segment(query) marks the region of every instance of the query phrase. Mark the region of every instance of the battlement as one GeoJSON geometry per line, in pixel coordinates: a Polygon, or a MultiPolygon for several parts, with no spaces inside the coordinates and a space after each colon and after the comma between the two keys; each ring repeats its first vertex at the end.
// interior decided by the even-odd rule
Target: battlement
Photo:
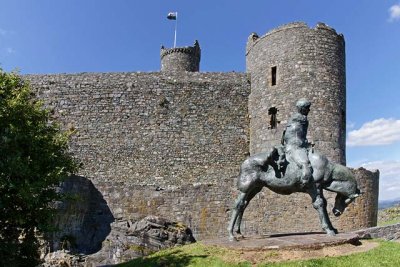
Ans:
{"type": "Polygon", "coordinates": [[[164,71],[171,72],[183,72],[181,71],[195,72],[199,71],[199,66],[201,55],[201,50],[198,41],[196,40],[193,46],[180,47],[174,48],[166,48],[162,45],[160,54],[161,60],[161,71],[166,72],[164,71]]]}
{"type": "Polygon", "coordinates": [[[198,47],[191,47],[191,46],[172,48],[166,48],[162,46],[161,48],[161,52],[160,55],[162,60],[165,56],[166,56],[173,53],[181,53],[192,54],[196,54],[200,52],[198,47]]]}
{"type": "Polygon", "coordinates": [[[313,33],[332,34],[337,37],[342,39],[343,43],[344,42],[344,38],[343,34],[339,33],[337,33],[335,29],[332,28],[324,23],[320,22],[313,28],[308,26],[306,23],[302,22],[295,22],[291,23],[285,24],[267,32],[267,33],[262,36],[260,36],[256,33],[251,33],[248,39],[246,50],[246,56],[250,51],[251,49],[263,39],[269,37],[274,34],[294,29],[299,29],[301,30],[297,32],[305,31],[303,32],[316,31],[313,33]]]}

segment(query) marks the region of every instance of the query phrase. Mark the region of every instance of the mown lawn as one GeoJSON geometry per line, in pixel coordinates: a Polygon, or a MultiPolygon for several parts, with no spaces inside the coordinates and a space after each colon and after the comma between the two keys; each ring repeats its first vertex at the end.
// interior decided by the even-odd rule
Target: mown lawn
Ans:
{"type": "MultiPolygon", "coordinates": [[[[242,252],[221,248],[206,246],[199,243],[193,244],[167,250],[161,251],[144,258],[140,258],[117,266],[122,267],[156,267],[160,266],[181,267],[185,266],[202,267],[211,267],[252,266],[251,262],[245,261],[240,257],[242,252]]],[[[320,266],[335,267],[379,267],[393,267],[400,266],[400,243],[385,241],[379,241],[379,246],[367,252],[354,254],[347,256],[324,258],[315,259],[300,261],[295,261],[276,263],[268,263],[268,259],[274,256],[275,251],[268,251],[264,253],[262,258],[257,266],[286,267],[316,267],[320,266]]]]}

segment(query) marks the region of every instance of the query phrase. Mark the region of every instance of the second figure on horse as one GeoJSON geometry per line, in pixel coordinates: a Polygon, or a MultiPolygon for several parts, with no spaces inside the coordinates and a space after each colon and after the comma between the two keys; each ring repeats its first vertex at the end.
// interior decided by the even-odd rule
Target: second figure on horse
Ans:
{"type": "Polygon", "coordinates": [[[310,110],[311,102],[303,98],[297,101],[296,105],[297,111],[289,120],[285,129],[282,136],[282,144],[284,148],[287,159],[297,164],[302,171],[302,175],[301,179],[303,184],[308,184],[312,179],[312,175],[313,171],[308,157],[308,149],[310,145],[306,137],[308,128],[308,121],[307,116],[310,110]]]}

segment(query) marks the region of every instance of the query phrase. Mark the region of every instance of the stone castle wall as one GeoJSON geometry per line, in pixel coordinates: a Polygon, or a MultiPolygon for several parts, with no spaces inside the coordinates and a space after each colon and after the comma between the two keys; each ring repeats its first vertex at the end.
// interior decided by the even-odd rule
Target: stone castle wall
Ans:
{"type": "MultiPolygon", "coordinates": [[[[140,219],[149,214],[161,216],[188,224],[198,239],[216,236],[224,236],[234,200],[238,195],[235,185],[240,165],[249,152],[247,100],[250,92],[247,75],[231,73],[185,73],[178,76],[159,73],[107,73],[102,74],[40,75],[25,76],[49,108],[54,109],[54,117],[61,122],[65,129],[74,129],[76,133],[71,143],[71,150],[82,163],[81,180],[89,179],[94,185],[96,196],[84,196],[89,199],[103,197],[116,221],[121,222],[140,219]]],[[[245,214],[243,228],[246,234],[312,231],[320,231],[319,222],[308,195],[302,194],[282,196],[265,189],[255,197],[245,214]]],[[[366,201],[359,198],[339,220],[333,218],[333,222],[341,231],[374,225],[376,217],[378,179],[367,171],[356,175],[362,191],[369,192],[366,201]]],[[[93,221],[97,221],[97,210],[87,211],[93,221]]],[[[335,195],[327,193],[328,202],[333,205],[335,195]]],[[[84,231],[74,224],[78,234],[84,231]]]]}
{"type": "MultiPolygon", "coordinates": [[[[163,189],[154,185],[137,185],[129,183],[100,181],[96,183],[91,196],[86,190],[88,181],[82,178],[73,181],[75,190],[79,188],[86,189],[80,194],[97,206],[89,211],[88,207],[83,215],[79,209],[63,211],[60,221],[60,229],[66,229],[57,236],[69,235],[79,235],[86,243],[90,243],[92,247],[96,246],[95,241],[106,237],[105,231],[111,213],[116,224],[130,224],[150,214],[159,216],[184,223],[191,228],[196,239],[201,239],[227,236],[227,227],[231,214],[234,201],[239,194],[232,182],[237,178],[232,177],[219,184],[190,184],[172,188],[163,189]],[[97,200],[100,191],[104,200],[97,200]],[[104,202],[108,204],[109,209],[99,204],[104,202]]],[[[279,195],[265,188],[251,202],[244,215],[242,228],[244,235],[307,232],[322,232],[317,213],[312,206],[310,197],[302,192],[286,196],[279,195]]],[[[336,218],[331,212],[335,199],[335,193],[324,192],[328,202],[328,212],[334,226],[341,232],[351,231],[376,225],[376,214],[378,202],[377,196],[378,190],[378,173],[369,172],[364,169],[354,170],[359,187],[364,194],[348,207],[341,217],[336,218]]]]}
{"type": "Polygon", "coordinates": [[[288,119],[295,110],[295,104],[297,100],[304,97],[312,102],[311,110],[308,116],[309,124],[308,139],[315,144],[315,148],[331,160],[337,163],[345,164],[345,150],[346,118],[345,113],[346,109],[345,50],[344,37],[322,23],[313,28],[309,28],[305,23],[292,23],[273,30],[262,37],[252,34],[248,39],[246,60],[247,72],[251,73],[251,84],[252,90],[249,101],[249,111],[251,118],[250,150],[251,154],[265,150],[274,145],[279,144],[288,119]],[[271,126],[270,108],[276,108],[276,126],[271,126]],[[275,82],[272,81],[272,68],[275,68],[275,82]]]}
{"type": "Polygon", "coordinates": [[[38,96],[46,101],[46,106],[54,110],[54,117],[66,128],[76,130],[71,143],[71,150],[82,163],[84,167],[80,175],[96,182],[124,183],[138,185],[153,185],[164,187],[170,186],[174,187],[190,183],[206,183],[219,184],[236,173],[241,162],[248,153],[248,131],[247,99],[250,92],[248,80],[246,74],[226,73],[182,73],[178,76],[159,73],[119,73],[89,74],[46,75],[34,75],[25,77],[37,91],[38,96]]]}
{"type": "MultiPolygon", "coordinates": [[[[122,183],[105,183],[98,184],[99,191],[107,192],[106,198],[112,203],[118,202],[118,210],[114,211],[114,216],[119,220],[124,221],[128,218],[134,221],[144,217],[145,215],[152,214],[160,216],[169,216],[173,219],[184,222],[193,230],[194,236],[198,239],[227,236],[227,227],[234,201],[238,194],[233,182],[228,182],[224,185],[203,184],[199,185],[186,185],[179,188],[159,190],[154,186],[127,186],[122,183]]],[[[312,206],[310,196],[300,193],[285,196],[279,195],[265,188],[253,199],[244,215],[242,228],[244,235],[259,234],[288,233],[311,231],[322,232],[317,213],[312,206]]],[[[347,208],[343,215],[337,218],[331,213],[336,194],[325,192],[328,203],[328,211],[333,224],[340,232],[349,231],[376,225],[378,198],[377,200],[379,176],[378,172],[370,172],[363,169],[352,170],[358,182],[360,190],[365,193],[347,208]]],[[[231,181],[236,181],[236,176],[231,178],[231,181]]]]}

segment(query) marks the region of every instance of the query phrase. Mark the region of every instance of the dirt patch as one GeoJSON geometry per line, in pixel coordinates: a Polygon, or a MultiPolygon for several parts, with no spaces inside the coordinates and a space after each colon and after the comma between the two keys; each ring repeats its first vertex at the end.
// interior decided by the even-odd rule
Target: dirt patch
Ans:
{"type": "Polygon", "coordinates": [[[378,242],[363,240],[359,245],[345,244],[334,246],[325,247],[318,249],[281,249],[277,250],[255,251],[239,251],[234,258],[231,257],[222,259],[228,262],[232,262],[232,260],[235,262],[246,261],[250,262],[255,265],[264,262],[279,262],[284,261],[303,260],[326,257],[334,257],[347,255],[355,253],[365,252],[378,246],[379,244],[378,242]]]}

